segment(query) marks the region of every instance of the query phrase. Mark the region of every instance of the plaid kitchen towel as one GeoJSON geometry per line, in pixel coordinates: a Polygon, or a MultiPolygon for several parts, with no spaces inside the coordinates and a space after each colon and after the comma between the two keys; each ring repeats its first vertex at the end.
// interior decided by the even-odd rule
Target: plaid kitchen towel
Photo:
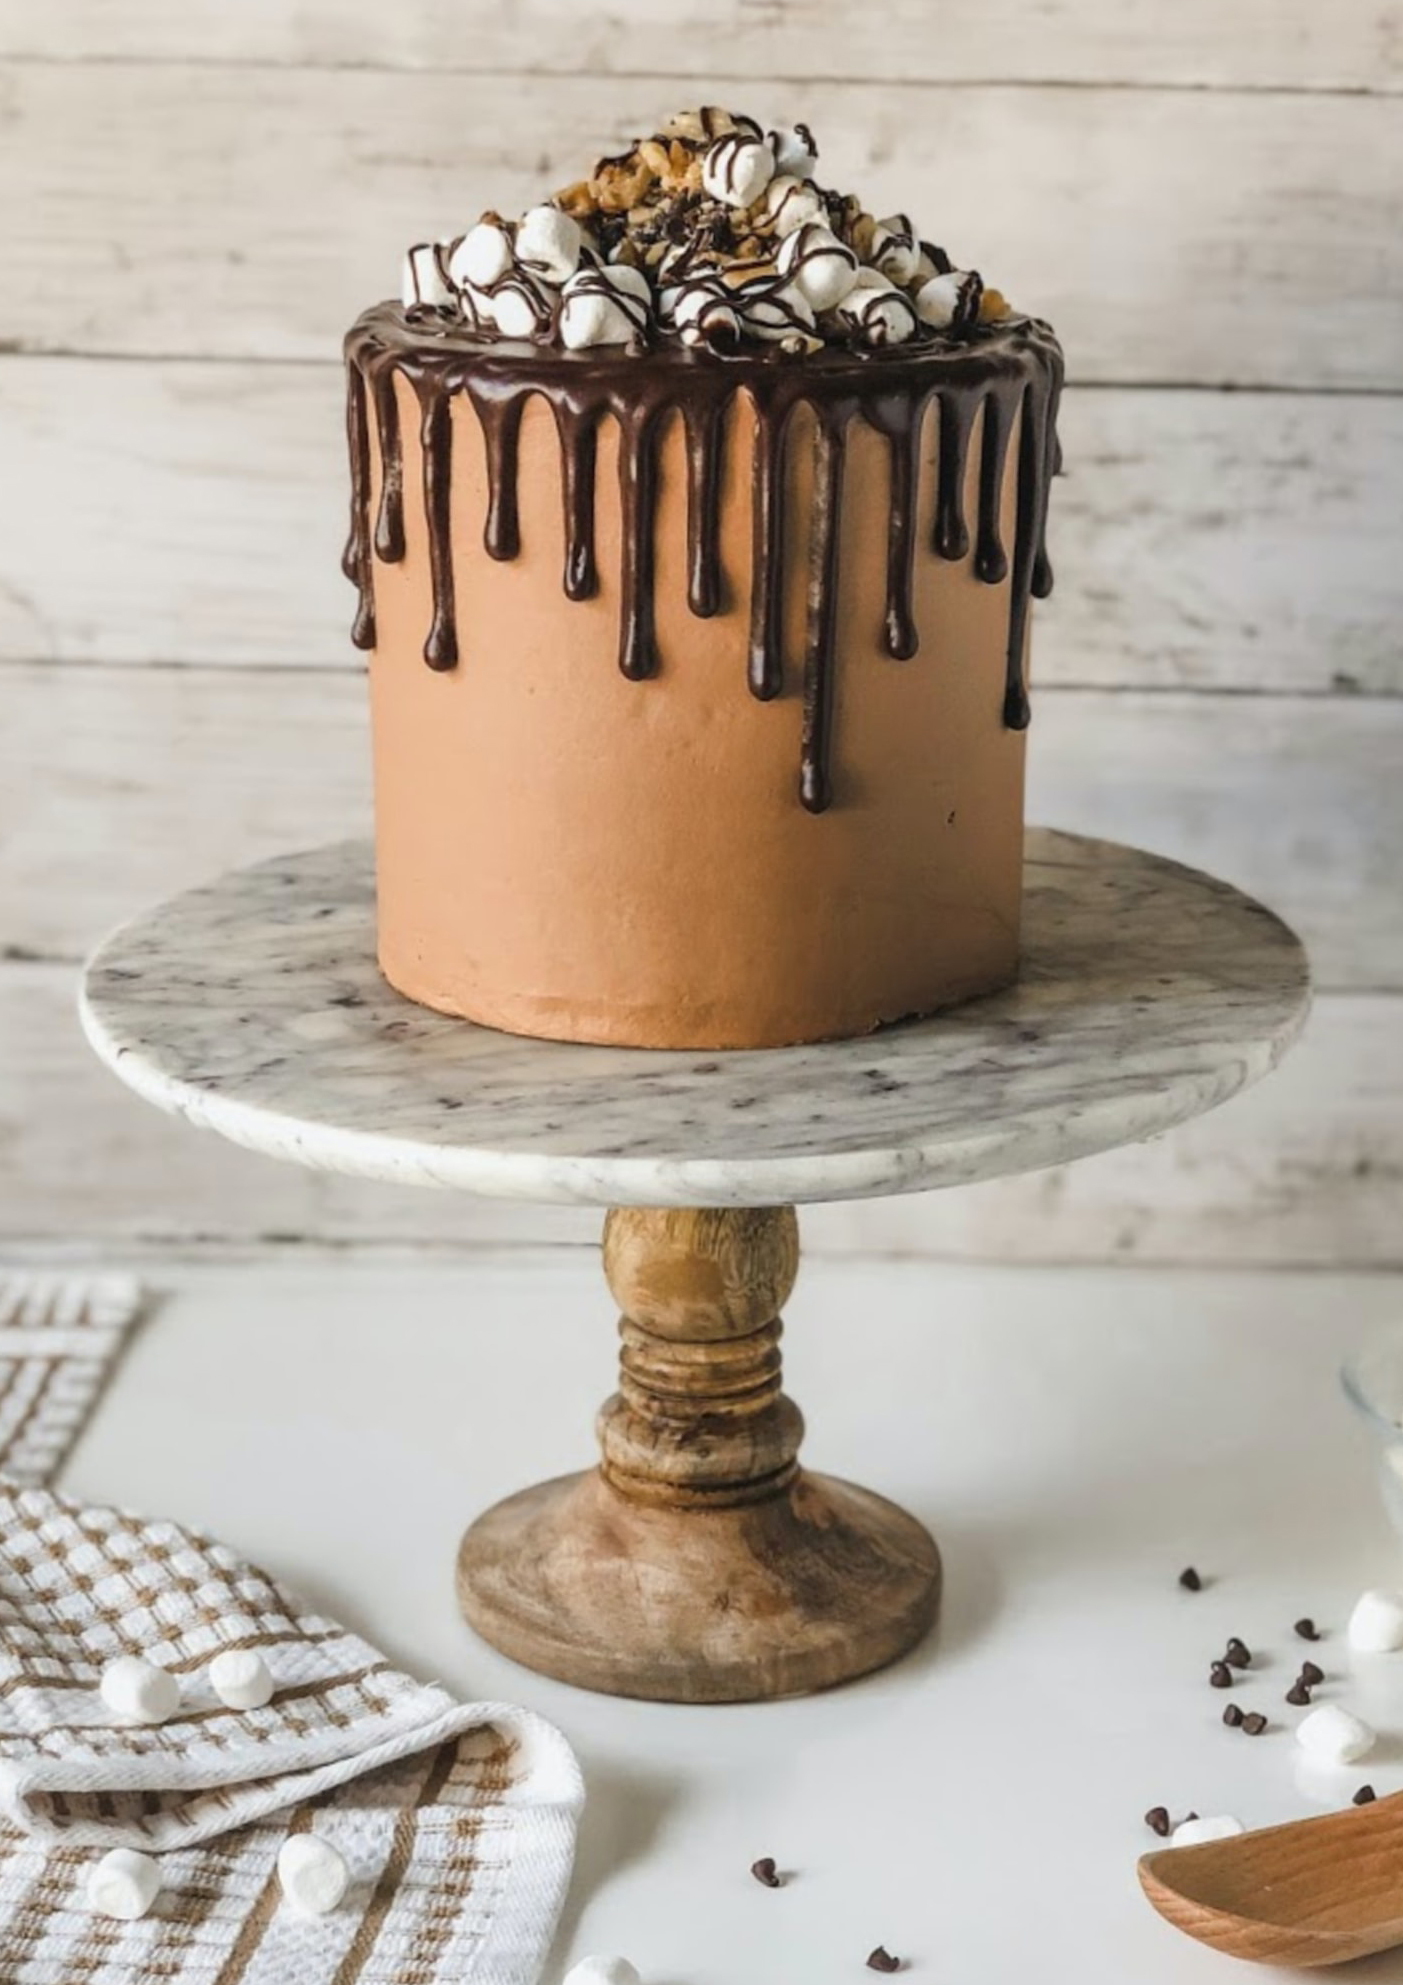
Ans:
{"type": "MultiPolygon", "coordinates": [[[[77,1504],[11,1471],[11,1458],[45,1456],[52,1469],[102,1381],[77,1310],[50,1305],[45,1321],[32,1298],[7,1321],[0,1307],[0,1429],[13,1428],[0,1459],[0,1757],[0,1985],[450,1985],[534,1985],[567,1887],[583,1786],[565,1740],[535,1716],[505,1705],[458,1705],[439,1687],[412,1682],[353,1634],[310,1612],[272,1580],[211,1540],[175,1524],[77,1504]],[[282,1903],[275,1858],[290,1833],[322,1834],[340,1850],[352,1875],[347,1901],[328,1917],[299,1917],[282,1903]],[[150,1915],[132,1923],[92,1915],[83,1900],[86,1875],[98,1853],[120,1844],[160,1856],[164,1886],[150,1915]],[[97,1691],[104,1664],[124,1652],[158,1662],[180,1677],[183,1701],[175,1718],[154,1727],[117,1723],[97,1691]],[[207,1663],[224,1647],[258,1648],[276,1679],[273,1701],[260,1711],[229,1711],[207,1686],[207,1663]],[[20,1369],[38,1359],[47,1375],[40,1392],[20,1369]],[[16,1385],[33,1408],[6,1412],[16,1385]],[[70,1358],[98,1371],[66,1372],[70,1358]]],[[[108,1307],[109,1363],[122,1335],[108,1307]]]]}

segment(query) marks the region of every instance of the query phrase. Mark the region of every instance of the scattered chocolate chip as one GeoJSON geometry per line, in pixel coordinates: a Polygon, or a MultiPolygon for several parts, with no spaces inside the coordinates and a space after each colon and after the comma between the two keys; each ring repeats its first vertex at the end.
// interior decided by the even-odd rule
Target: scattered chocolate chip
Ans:
{"type": "Polygon", "coordinates": [[[1158,1836],[1162,1838],[1167,1837],[1172,1829],[1168,1809],[1161,1805],[1153,1807],[1144,1814],[1145,1824],[1158,1836]]]}
{"type": "Polygon", "coordinates": [[[879,1945],[871,1952],[866,1961],[867,1968],[873,1971],[886,1974],[893,1974],[901,1970],[901,1960],[887,1951],[883,1946],[879,1945]]]}
{"type": "Polygon", "coordinates": [[[1200,1591],[1202,1587],[1202,1579],[1196,1569],[1192,1566],[1188,1566],[1179,1575],[1178,1583],[1182,1589],[1194,1592],[1200,1591]]]}
{"type": "Polygon", "coordinates": [[[1313,1662],[1308,1660],[1303,1663],[1300,1673],[1300,1680],[1308,1687],[1312,1688],[1321,1684],[1325,1679],[1323,1670],[1313,1662]]]}
{"type": "Polygon", "coordinates": [[[1244,1720],[1243,1711],[1235,1702],[1231,1702],[1224,1708],[1222,1722],[1229,1727],[1238,1727],[1244,1720]]]}
{"type": "Polygon", "coordinates": [[[1210,1686],[1221,1689],[1233,1687],[1233,1679],[1232,1670],[1225,1661],[1217,1660],[1212,1663],[1210,1669],[1210,1686]]]}
{"type": "Polygon", "coordinates": [[[1250,1666],[1252,1657],[1249,1649],[1238,1637],[1232,1637],[1228,1642],[1224,1658],[1228,1664],[1235,1668],[1244,1669],[1250,1666]]]}
{"type": "Polygon", "coordinates": [[[1310,1689],[1303,1679],[1298,1679],[1286,1693],[1285,1700],[1290,1705],[1300,1707],[1309,1705],[1312,1699],[1310,1689]]]}
{"type": "Polygon", "coordinates": [[[1192,1810],[1184,1815],[1184,1821],[1180,1824],[1190,1821],[1199,1819],[1201,1817],[1196,1810],[1192,1810]]]}
{"type": "Polygon", "coordinates": [[[771,1857],[763,1857],[753,1864],[750,1871],[755,1879],[767,1888],[776,1889],[783,1885],[782,1878],[778,1872],[775,1860],[771,1857]]]}
{"type": "Polygon", "coordinates": [[[1357,1790],[1352,1799],[1352,1804],[1356,1806],[1362,1806],[1375,1802],[1377,1795],[1372,1785],[1366,1783],[1357,1790]]]}
{"type": "Polygon", "coordinates": [[[1310,1617],[1306,1616],[1296,1621],[1293,1629],[1297,1636],[1304,1640],[1311,1642],[1316,1641],[1321,1637],[1314,1622],[1310,1617]]]}
{"type": "Polygon", "coordinates": [[[1259,1712],[1251,1712],[1242,1719],[1242,1728],[1245,1734],[1253,1737],[1258,1736],[1266,1730],[1268,1723],[1267,1717],[1259,1712]]]}

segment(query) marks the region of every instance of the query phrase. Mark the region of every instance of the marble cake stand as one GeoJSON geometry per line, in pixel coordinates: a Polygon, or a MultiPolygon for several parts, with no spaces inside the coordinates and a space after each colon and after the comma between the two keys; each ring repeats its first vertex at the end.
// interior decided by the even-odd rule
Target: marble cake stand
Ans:
{"type": "Polygon", "coordinates": [[[617,1050],[528,1041],[441,1017],[402,1000],[379,977],[374,960],[372,859],[367,845],[341,844],[230,874],[123,927],[87,968],[82,1011],[89,1042],[116,1073],[144,1098],[249,1148],[311,1167],[500,1196],[606,1205],[604,1269],[623,1313],[621,1386],[600,1414],[601,1468],[523,1490],[476,1520],[460,1549],[458,1590],[469,1622],[506,1654],[565,1681],[617,1694],[685,1701],[746,1700],[809,1692],[869,1671],[908,1650],[936,1618],[941,1566],[934,1542],[911,1517],[869,1491],[799,1469],[802,1418],[781,1387],[779,1316],[799,1262],[795,1204],[951,1186],[1061,1162],[1150,1135],[1213,1107],[1271,1068],[1298,1032],[1308,1005],[1308,967],[1298,939],[1263,907],[1211,878],[1125,847],[1036,831],[1028,837],[1024,972],[1017,988],[934,1019],[822,1047],[726,1054],[617,1050]]]}

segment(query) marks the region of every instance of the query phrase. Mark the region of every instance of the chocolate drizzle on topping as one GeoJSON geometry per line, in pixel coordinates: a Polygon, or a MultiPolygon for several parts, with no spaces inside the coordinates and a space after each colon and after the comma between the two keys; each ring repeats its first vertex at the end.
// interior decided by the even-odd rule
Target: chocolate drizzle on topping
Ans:
{"type": "Polygon", "coordinates": [[[796,361],[773,349],[728,359],[686,349],[566,351],[525,341],[484,343],[466,328],[383,305],[367,312],[349,334],[347,427],[352,481],[351,533],[342,564],[359,595],[353,638],[361,648],[375,645],[373,562],[402,560],[405,544],[397,374],[418,393],[433,613],[423,653],[431,668],[452,669],[460,657],[450,530],[454,399],[466,399],[482,428],[490,489],[483,541],[494,560],[519,554],[518,443],[525,402],[539,393],[553,409],[561,454],[566,594],[576,601],[596,594],[595,509],[598,428],[605,417],[618,424],[622,529],[619,664],[624,676],[644,682],[662,667],[655,633],[655,533],[661,435],[674,412],[683,417],[687,466],[688,606],[701,618],[722,610],[723,579],[719,551],[724,455],[732,401],[742,387],[753,409],[755,431],[748,682],[754,696],[768,701],[786,688],[783,628],[786,460],[792,416],[802,402],[814,418],[814,473],[803,686],[800,798],[808,810],[821,813],[833,799],[832,734],[839,638],[842,491],[848,432],[859,419],[886,438],[891,466],[883,648],[899,661],[918,653],[914,576],[924,424],[933,403],[940,410],[932,549],[943,559],[961,560],[970,552],[963,490],[974,430],[980,426],[973,573],[986,584],[1010,583],[1003,721],[1013,730],[1028,724],[1024,656],[1029,600],[1052,585],[1044,543],[1050,479],[1061,464],[1054,431],[1063,365],[1054,335],[1039,320],[1013,319],[867,353],[828,349],[796,361]],[[1009,445],[1018,425],[1016,525],[1011,557],[1002,541],[1000,518],[1009,445]],[[380,499],[372,536],[369,408],[379,431],[380,499]]]}

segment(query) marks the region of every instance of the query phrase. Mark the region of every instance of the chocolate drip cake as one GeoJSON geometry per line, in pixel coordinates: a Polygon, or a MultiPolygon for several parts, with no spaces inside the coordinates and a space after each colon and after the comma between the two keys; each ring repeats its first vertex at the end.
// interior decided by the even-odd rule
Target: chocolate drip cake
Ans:
{"type": "Polygon", "coordinates": [[[712,109],[687,113],[514,223],[490,213],[455,241],[417,244],[406,257],[403,300],[368,310],[347,337],[352,504],[346,571],[360,593],[353,639],[372,653],[380,965],[412,1000],[508,1031],[557,1039],[690,1049],[761,1047],[853,1035],[1006,985],[1017,974],[1029,600],[1051,586],[1044,537],[1062,357],[1048,325],[1022,315],[898,216],[881,221],[816,182],[813,137],[712,109]]]}

